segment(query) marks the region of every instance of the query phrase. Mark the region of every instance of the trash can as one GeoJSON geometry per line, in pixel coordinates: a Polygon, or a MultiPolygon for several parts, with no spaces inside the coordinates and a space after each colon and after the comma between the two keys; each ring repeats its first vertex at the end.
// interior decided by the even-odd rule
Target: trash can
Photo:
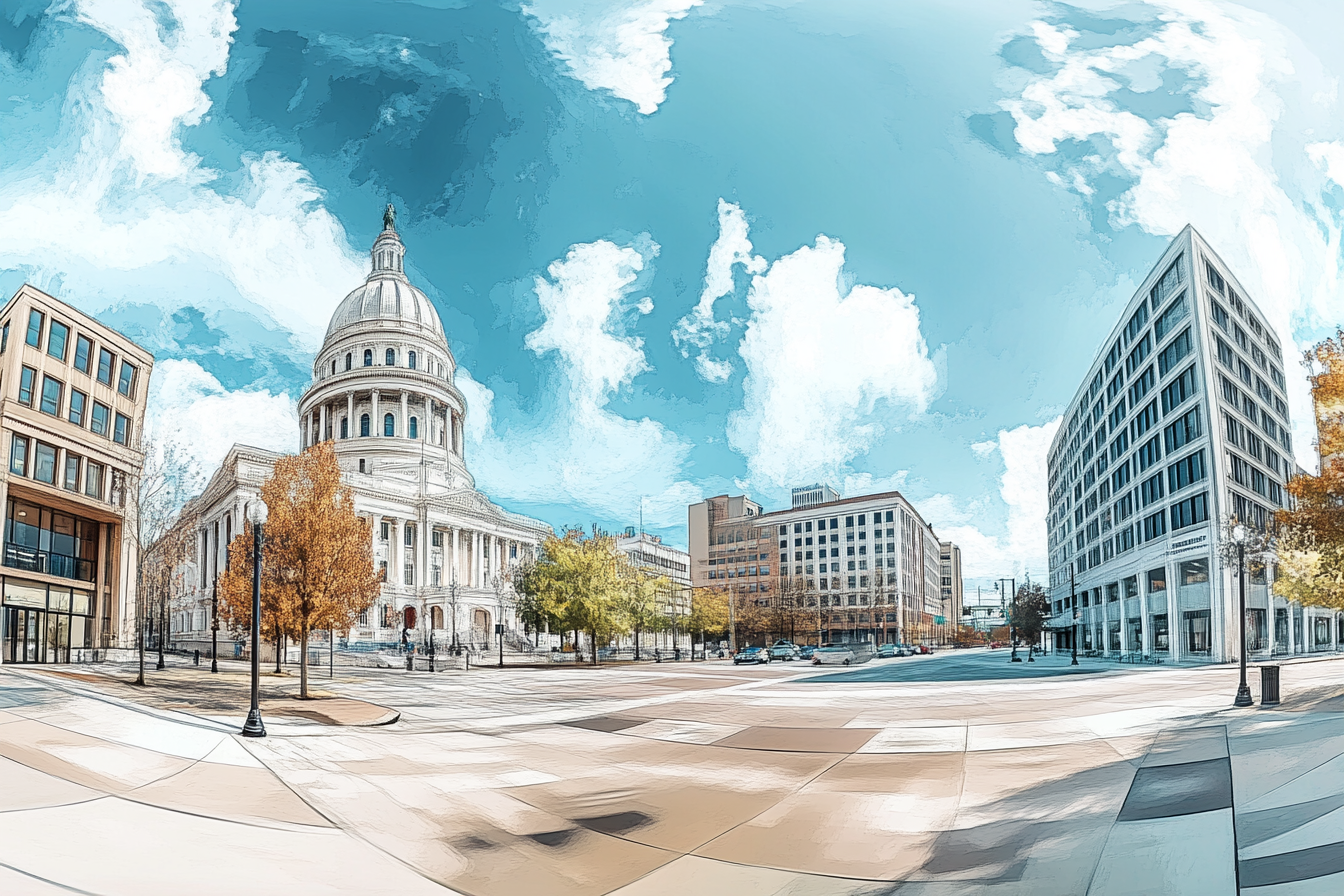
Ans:
{"type": "Polygon", "coordinates": [[[1277,665],[1260,665],[1261,679],[1261,705],[1278,705],[1280,701],[1280,682],[1279,673],[1281,668],[1277,665]]]}

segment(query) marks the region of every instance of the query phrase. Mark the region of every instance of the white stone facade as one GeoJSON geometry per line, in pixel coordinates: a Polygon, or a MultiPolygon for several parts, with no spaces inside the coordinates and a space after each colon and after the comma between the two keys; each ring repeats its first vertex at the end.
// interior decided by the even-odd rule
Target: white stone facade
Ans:
{"type": "MultiPolygon", "coordinates": [[[[313,382],[299,400],[300,448],[332,440],[359,515],[369,520],[375,566],[385,569],[385,584],[375,605],[346,636],[350,642],[387,646],[401,641],[407,607],[415,607],[416,625],[406,633],[406,641],[441,649],[452,643],[486,646],[495,641],[494,627],[502,618],[510,639],[519,639],[508,572],[522,560],[533,557],[551,528],[543,522],[503,510],[477,491],[464,459],[465,400],[454,384],[455,362],[437,313],[426,296],[408,282],[403,270],[404,248],[389,215],[372,251],[373,269],[365,283],[346,296],[334,313],[323,345],[315,358],[313,382]]],[[[210,595],[216,571],[225,565],[225,547],[279,454],[237,445],[199,500],[201,513],[193,587],[174,616],[174,640],[199,647],[210,640],[210,595]]]]}

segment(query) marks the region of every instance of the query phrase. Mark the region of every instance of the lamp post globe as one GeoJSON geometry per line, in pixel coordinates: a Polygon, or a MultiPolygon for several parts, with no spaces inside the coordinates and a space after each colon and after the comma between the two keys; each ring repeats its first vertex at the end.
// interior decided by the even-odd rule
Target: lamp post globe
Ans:
{"type": "Polygon", "coordinates": [[[265,503],[259,498],[249,503],[246,516],[253,526],[253,596],[251,620],[250,709],[241,733],[246,737],[265,737],[266,733],[259,709],[259,684],[260,602],[263,528],[268,515],[265,503]]]}
{"type": "Polygon", "coordinates": [[[1238,690],[1234,702],[1235,707],[1248,707],[1254,704],[1247,681],[1246,670],[1247,637],[1246,628],[1244,551],[1248,535],[1247,528],[1238,522],[1232,529],[1232,538],[1237,547],[1237,560],[1239,584],[1239,626],[1240,640],[1239,659],[1240,677],[1238,690]]]}

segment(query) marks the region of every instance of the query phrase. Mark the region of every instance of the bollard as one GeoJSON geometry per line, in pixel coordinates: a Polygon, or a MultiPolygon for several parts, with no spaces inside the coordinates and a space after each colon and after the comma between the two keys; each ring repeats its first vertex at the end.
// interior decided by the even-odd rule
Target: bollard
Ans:
{"type": "Polygon", "coordinates": [[[1276,665],[1260,665],[1261,679],[1261,705],[1278,705],[1280,701],[1280,667],[1276,665]]]}
{"type": "Polygon", "coordinates": [[[199,666],[200,660],[200,653],[199,649],[194,651],[194,665],[199,666]]]}
{"type": "Polygon", "coordinates": [[[406,657],[406,671],[413,671],[413,655],[408,653],[406,657]]]}

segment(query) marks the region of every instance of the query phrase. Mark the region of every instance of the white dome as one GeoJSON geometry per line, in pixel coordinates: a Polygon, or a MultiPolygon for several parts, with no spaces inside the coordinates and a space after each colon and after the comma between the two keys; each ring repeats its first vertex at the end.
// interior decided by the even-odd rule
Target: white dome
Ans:
{"type": "Polygon", "coordinates": [[[428,330],[439,342],[446,342],[446,337],[436,310],[424,293],[408,283],[404,277],[394,278],[375,271],[366,282],[348,294],[340,303],[332,316],[327,333],[327,339],[348,325],[365,322],[396,322],[415,325],[428,330]]]}
{"type": "Polygon", "coordinates": [[[331,318],[326,335],[327,342],[339,331],[349,326],[362,323],[376,324],[380,323],[420,330],[446,348],[446,336],[435,307],[423,292],[410,284],[403,271],[404,247],[390,217],[386,217],[384,229],[376,240],[372,249],[373,267],[364,284],[351,291],[338,305],[331,318]]]}

